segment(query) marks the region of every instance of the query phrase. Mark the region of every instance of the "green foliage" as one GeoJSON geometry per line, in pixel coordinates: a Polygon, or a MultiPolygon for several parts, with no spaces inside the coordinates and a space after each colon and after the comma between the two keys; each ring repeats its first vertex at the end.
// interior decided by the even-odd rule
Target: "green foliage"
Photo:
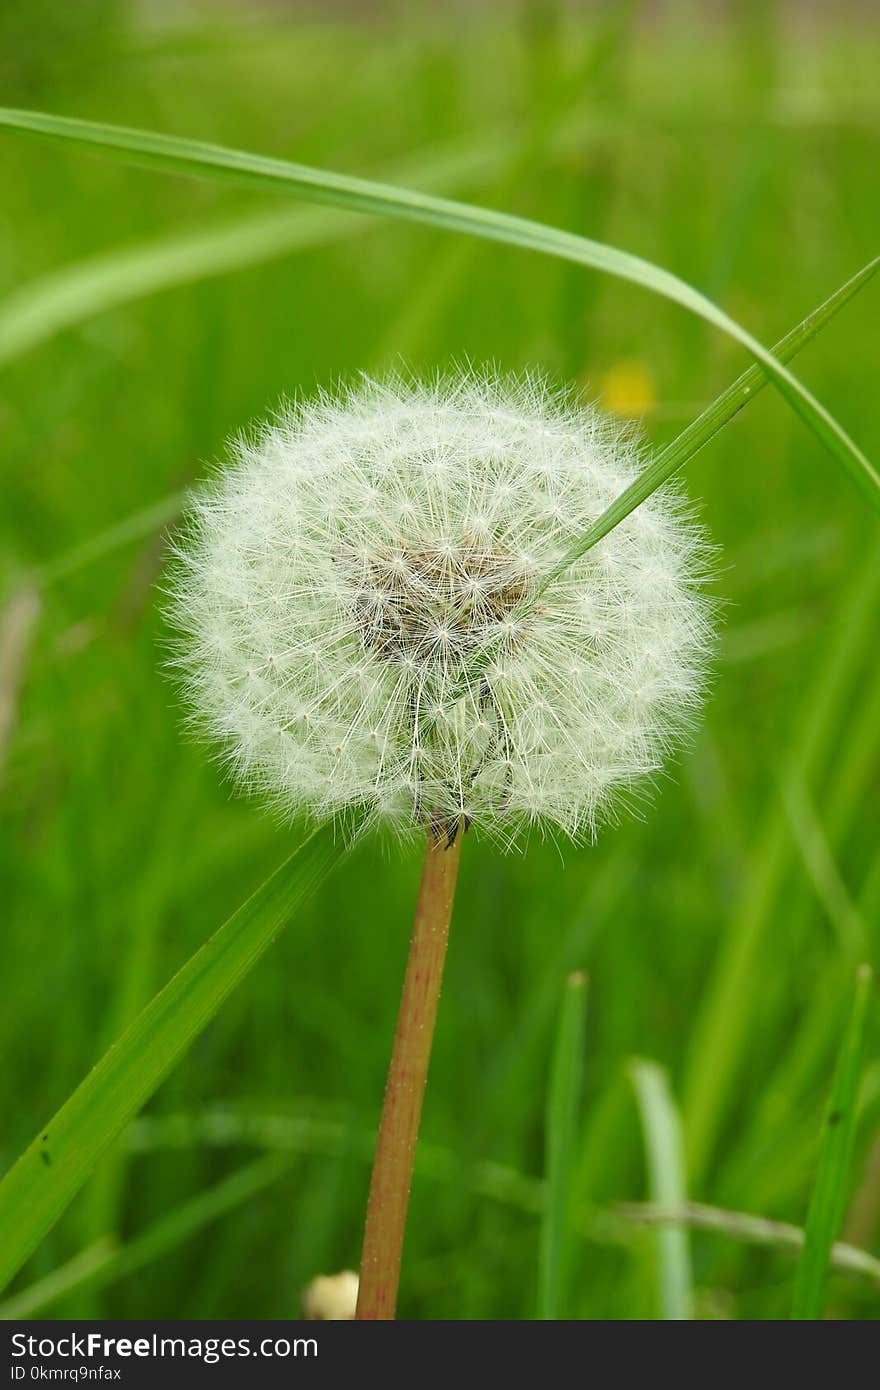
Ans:
{"type": "Polygon", "coordinates": [[[87,122],[43,112],[0,108],[0,127],[59,140],[108,153],[135,165],[183,175],[214,178],[259,192],[288,192],[300,198],[353,212],[394,218],[473,236],[556,257],[632,282],[683,306],[745,345],[828,450],[846,467],[872,505],[880,511],[880,475],[832,416],[750,333],[690,285],[656,265],[611,246],[536,221],[403,188],[208,143],[97,122],[87,122]]]}
{"type": "Polygon", "coordinates": [[[865,1033],[872,979],[870,966],[859,967],[853,1008],[844,1033],[825,1119],[818,1170],[805,1228],[805,1241],[796,1276],[791,1317],[796,1320],[817,1319],[822,1313],[831,1251],[845,1213],[857,1119],[857,1105],[865,1043],[865,1033]]]}
{"type": "Polygon", "coordinates": [[[576,1162],[576,1139],[580,1122],[579,1112],[584,1070],[584,1042],[587,977],[576,970],[567,979],[560,1009],[551,1076],[548,1082],[545,1127],[546,1191],[538,1269],[538,1319],[555,1320],[564,1316],[564,1305],[574,1231],[574,1213],[572,1201],[573,1178],[576,1162]]]}
{"type": "Polygon", "coordinates": [[[35,1140],[0,1183],[0,1228],[3,1232],[0,1287],[4,1286],[51,1227],[127,1122],[137,1113],[275,938],[341,855],[343,843],[329,826],[314,834],[281,866],[172,978],[105,1054],[57,1114],[43,1124],[35,1140]]]}
{"type": "MultiPolygon", "coordinates": [[[[680,1118],[665,1071],[653,1062],[637,1061],[632,1064],[631,1075],[639,1108],[644,1137],[651,1200],[661,1206],[673,1210],[685,1202],[686,1192],[683,1149],[680,1118]]],[[[665,1320],[687,1320],[693,1317],[692,1273],[687,1234],[682,1224],[671,1223],[659,1228],[656,1235],[660,1316],[665,1320]]]]}
{"type": "MultiPolygon", "coordinates": [[[[426,227],[260,200],[230,185],[167,178],[4,133],[0,418],[0,861],[4,1163],[9,1165],[173,974],[290,851],[292,833],[255,805],[233,798],[204,750],[187,740],[173,688],[158,670],[169,638],[159,614],[163,532],[185,489],[236,431],[284,394],[392,363],[401,351],[426,370],[464,357],[519,369],[536,363],[640,414],[656,456],[743,370],[742,351],[720,332],[661,298],[571,263],[426,227]],[[23,576],[46,584],[41,606],[11,597],[23,576]]],[[[401,1313],[415,1318],[532,1316],[544,1204],[544,1122],[562,978],[581,967],[591,974],[584,1091],[572,1145],[573,1235],[562,1311],[577,1318],[657,1317],[657,1235],[616,1211],[647,1196],[643,1139],[625,1072],[629,1056],[657,1058],[680,1100],[690,1199],[801,1226],[814,1188],[823,1115],[860,959],[877,957],[876,780],[880,758],[877,535],[874,517],[771,391],[709,441],[686,480],[721,551],[716,586],[725,617],[714,690],[704,723],[648,803],[582,850],[537,843],[512,860],[468,837],[412,1205],[401,1313]]],[[[609,3],[603,16],[564,10],[540,38],[495,7],[448,32],[410,7],[396,25],[264,18],[142,34],[136,15],[43,40],[34,19],[24,66],[4,88],[17,105],[178,134],[451,194],[627,250],[682,277],[767,343],[791,329],[877,253],[872,101],[879,32],[832,13],[797,26],[725,23],[697,9],[643,24],[609,3]],[[791,84],[809,57],[810,90],[791,84]]],[[[357,1262],[369,1167],[418,874],[417,854],[363,843],[327,878],[154,1093],[140,1126],[189,1121],[182,1137],[149,1145],[138,1127],[123,1133],[10,1287],[10,1299],[67,1270],[46,1311],[54,1316],[293,1316],[307,1280],[357,1262]],[[295,1132],[284,1174],[252,1164],[295,1132]]],[[[787,1318],[796,1270],[787,1242],[748,1244],[731,1221],[689,1232],[695,1317],[787,1318]]],[[[797,372],[858,441],[876,439],[875,286],[868,286],[799,356],[797,372]]],[[[841,1238],[875,1253],[880,1081],[871,1015],[841,1238]]],[[[877,1317],[877,1282],[835,1262],[825,1305],[837,1317],[877,1317]]]]}

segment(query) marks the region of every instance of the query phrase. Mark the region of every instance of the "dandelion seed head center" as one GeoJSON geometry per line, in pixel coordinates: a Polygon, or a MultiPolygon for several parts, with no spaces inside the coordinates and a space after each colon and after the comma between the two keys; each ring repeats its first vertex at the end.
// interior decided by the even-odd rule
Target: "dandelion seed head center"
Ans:
{"type": "Polygon", "coordinates": [[[347,607],[363,647],[386,662],[411,661],[445,675],[452,664],[473,657],[494,639],[514,640],[519,630],[510,615],[529,596],[531,584],[516,556],[499,545],[490,544],[467,535],[457,543],[447,538],[432,544],[402,540],[395,550],[376,548],[366,562],[358,566],[352,580],[347,607]]]}

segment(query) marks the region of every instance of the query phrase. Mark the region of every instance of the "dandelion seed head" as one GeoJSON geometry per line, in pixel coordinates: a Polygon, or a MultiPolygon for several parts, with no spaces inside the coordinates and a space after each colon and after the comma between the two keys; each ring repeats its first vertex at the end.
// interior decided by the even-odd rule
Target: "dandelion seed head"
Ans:
{"type": "Polygon", "coordinates": [[[711,639],[711,609],[698,588],[707,557],[704,540],[677,491],[664,487],[538,594],[540,581],[636,475],[642,461],[634,437],[594,409],[552,391],[541,379],[468,375],[423,383],[395,377],[293,405],[252,437],[236,441],[231,463],[197,494],[178,553],[170,610],[181,635],[178,658],[196,723],[221,743],[234,776],[290,813],[325,818],[356,808],[403,831],[432,819],[450,823],[462,817],[508,843],[531,824],[583,839],[614,809],[615,796],[658,769],[700,701],[711,639]]]}

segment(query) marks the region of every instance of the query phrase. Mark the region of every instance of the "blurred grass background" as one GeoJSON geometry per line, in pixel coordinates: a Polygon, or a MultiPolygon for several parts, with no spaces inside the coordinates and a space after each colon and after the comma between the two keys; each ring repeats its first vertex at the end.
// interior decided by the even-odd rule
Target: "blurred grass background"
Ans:
{"type": "MultiPolygon", "coordinates": [[[[858,960],[877,960],[880,567],[874,518],[778,396],[770,390],[690,467],[689,487],[721,552],[716,589],[726,608],[715,686],[704,724],[645,809],[582,850],[534,843],[524,857],[503,858],[471,837],[466,849],[406,1248],[401,1317],[486,1319],[534,1316],[546,1094],[564,980],[574,968],[590,972],[584,1101],[575,1138],[576,1246],[563,1315],[623,1319],[661,1316],[656,1234],[617,1209],[647,1196],[648,1171],[629,1066],[636,1055],[660,1064],[682,1112],[690,1199],[804,1225],[823,1113],[858,960]]],[[[21,579],[193,481],[236,430],[289,393],[405,359],[426,370],[458,358],[546,368],[666,441],[743,368],[744,354],[704,324],[634,288],[506,248],[343,217],[312,245],[218,277],[186,272],[175,287],[113,307],[8,355],[1,381],[0,803],[2,1164],[13,1159],[130,1018],[288,851],[292,832],[229,791],[205,750],[184,739],[176,694],[162,673],[161,530],[21,595],[21,579]]],[[[5,0],[0,25],[4,102],[199,137],[355,173],[442,174],[444,190],[616,243],[690,279],[770,344],[876,252],[880,25],[870,7],[737,4],[254,6],[5,0]]],[[[418,875],[418,854],[362,844],[238,991],[30,1262],[15,1287],[23,1290],[87,1250],[43,1312],[58,1317],[296,1317],[301,1289],[315,1274],[357,1264],[369,1168],[418,875]]],[[[204,229],[233,229],[254,213],[315,213],[4,136],[0,281],[9,295],[96,254],[204,229]]],[[[793,1267],[789,1252],[696,1230],[688,1236],[697,1317],[771,1319],[788,1316],[793,1267]]],[[[798,361],[797,372],[876,460],[876,294],[869,287],[798,361]]],[[[880,1078],[875,1020],[862,1087],[846,1239],[880,1254],[880,1078]]],[[[876,1317],[877,1282],[838,1271],[828,1288],[831,1317],[876,1317]]]]}

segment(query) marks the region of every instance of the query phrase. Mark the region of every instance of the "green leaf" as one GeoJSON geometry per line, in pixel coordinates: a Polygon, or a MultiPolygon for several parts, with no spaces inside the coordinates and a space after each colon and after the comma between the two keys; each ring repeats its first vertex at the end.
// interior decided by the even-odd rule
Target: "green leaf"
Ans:
{"type": "Polygon", "coordinates": [[[542,1222],[539,1257],[537,1319],[556,1320],[560,1318],[571,1245],[574,1233],[571,1207],[577,1116],[582,1087],[586,1007],[587,977],[580,971],[568,976],[560,1012],[546,1113],[546,1201],[542,1222]]]}
{"type": "Polygon", "coordinates": [[[151,1096],[238,983],[257,962],[282,928],[344,853],[344,844],[330,825],[311,835],[208,941],[169,982],[97,1064],[0,1183],[0,1230],[4,1231],[0,1259],[0,1288],[5,1286],[57,1220],[101,1157],[129,1120],[151,1096]]]}
{"type": "Polygon", "coordinates": [[[505,213],[402,188],[238,150],[157,133],[26,110],[0,109],[0,124],[11,129],[99,149],[132,163],[165,171],[219,179],[262,191],[274,189],[357,213],[385,216],[502,242],[591,267],[639,285],[677,303],[722,330],[749,350],[778,388],[836,459],[845,467],[873,505],[880,510],[880,479],[866,457],[829,413],[765,347],[720,308],[683,280],[643,259],[588,238],[505,213]]]}
{"type": "MultiPolygon", "coordinates": [[[[644,1135],[652,1201],[664,1207],[682,1206],[686,1199],[682,1136],[678,1110],[670,1090],[665,1070],[653,1062],[639,1060],[631,1064],[630,1072],[637,1098],[644,1135]]],[[[683,1224],[668,1224],[656,1233],[658,1255],[661,1317],[667,1320],[687,1320],[693,1317],[692,1279],[687,1234],[683,1224]]]]}
{"type": "Polygon", "coordinates": [[[854,1001],[839,1053],[824,1125],[817,1176],[806,1221],[804,1245],[795,1278],[791,1317],[795,1320],[821,1319],[831,1251],[844,1215],[853,1147],[855,1142],[858,1093],[864,1050],[866,1024],[873,973],[868,965],[861,965],[857,975],[854,1001]]]}

